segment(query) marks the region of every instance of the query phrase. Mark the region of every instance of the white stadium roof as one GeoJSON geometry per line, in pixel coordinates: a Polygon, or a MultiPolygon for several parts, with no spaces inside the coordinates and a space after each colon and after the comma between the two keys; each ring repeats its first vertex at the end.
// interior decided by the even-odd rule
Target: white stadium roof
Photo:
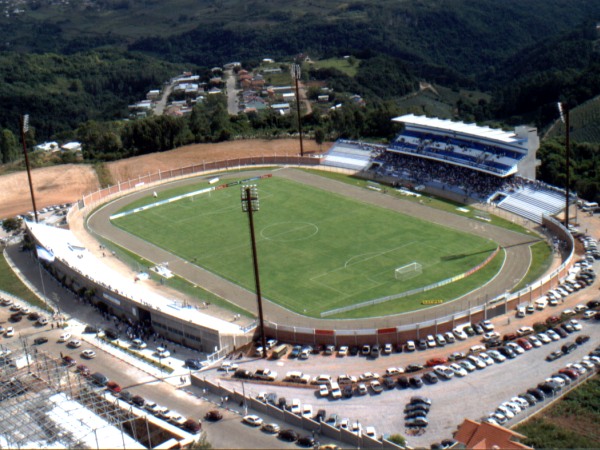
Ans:
{"type": "Polygon", "coordinates": [[[243,332],[240,326],[204,313],[192,307],[181,307],[181,303],[165,297],[144,286],[142,282],[136,282],[104,264],[102,258],[98,258],[88,251],[76,238],[71,231],[50,226],[26,221],[26,225],[31,231],[39,243],[55,257],[90,279],[137,302],[146,304],[164,313],[185,321],[189,322],[211,329],[217,330],[221,333],[232,335],[242,334],[243,332]]]}
{"type": "Polygon", "coordinates": [[[462,122],[455,122],[447,119],[431,118],[424,116],[418,116],[411,114],[395,117],[393,121],[417,126],[426,127],[437,130],[454,132],[472,136],[477,138],[481,138],[508,144],[519,144],[525,140],[517,137],[515,133],[488,127],[481,127],[475,124],[469,124],[462,122]]]}

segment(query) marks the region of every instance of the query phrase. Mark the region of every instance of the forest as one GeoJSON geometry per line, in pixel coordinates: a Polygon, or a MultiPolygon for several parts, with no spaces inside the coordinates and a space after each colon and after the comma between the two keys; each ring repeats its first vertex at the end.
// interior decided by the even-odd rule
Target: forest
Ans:
{"type": "MultiPolygon", "coordinates": [[[[284,5],[258,1],[242,3],[238,0],[173,0],[167,9],[160,1],[113,1],[61,4],[36,0],[24,2],[22,15],[0,18],[0,36],[6,44],[0,54],[0,153],[3,164],[18,159],[18,117],[30,113],[32,128],[26,137],[30,145],[50,139],[78,139],[84,143],[86,161],[108,160],[157,151],[192,142],[213,142],[244,137],[275,137],[294,133],[298,118],[269,112],[228,117],[223,99],[216,98],[195,107],[189,117],[154,117],[127,121],[127,105],[143,98],[148,90],[159,88],[167,79],[186,70],[199,73],[237,59],[250,69],[266,56],[288,62],[303,53],[315,59],[352,55],[359,62],[354,77],[335,69],[303,70],[303,81],[324,81],[340,100],[357,93],[367,101],[364,108],[345,102],[342,108],[327,116],[316,111],[302,119],[308,134],[320,140],[347,137],[386,141],[396,132],[389,118],[414,110],[403,101],[424,81],[456,91],[467,89],[487,95],[471,102],[462,98],[449,105],[452,119],[506,126],[529,122],[542,131],[557,119],[556,101],[561,101],[572,109],[600,94],[599,35],[595,20],[600,18],[600,1],[530,0],[526,6],[516,0],[471,2],[464,0],[415,1],[369,0],[347,2],[291,0],[284,5]]],[[[573,141],[573,188],[590,198],[598,193],[598,142],[573,141]]],[[[557,137],[542,143],[540,177],[558,186],[564,182],[564,146],[557,137]]]]}

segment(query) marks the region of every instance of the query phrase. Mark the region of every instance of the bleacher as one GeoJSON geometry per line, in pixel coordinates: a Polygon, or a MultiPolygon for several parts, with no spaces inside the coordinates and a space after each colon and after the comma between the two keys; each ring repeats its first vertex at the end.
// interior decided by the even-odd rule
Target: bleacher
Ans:
{"type": "Polygon", "coordinates": [[[385,147],[372,144],[343,140],[338,140],[326,154],[322,163],[324,165],[359,171],[366,169],[372,163],[372,158],[380,152],[384,151],[385,147]]]}
{"type": "Polygon", "coordinates": [[[498,207],[505,210],[526,218],[536,223],[542,223],[542,215],[554,215],[562,211],[565,203],[564,196],[556,191],[548,189],[542,186],[531,187],[530,185],[510,193],[503,193],[507,196],[497,204],[498,207]]]}
{"type": "Polygon", "coordinates": [[[417,132],[413,130],[404,130],[388,148],[393,151],[407,154],[411,154],[456,164],[497,175],[506,176],[516,172],[517,164],[526,154],[501,147],[497,147],[463,139],[449,137],[441,135],[435,135],[417,132]]]}

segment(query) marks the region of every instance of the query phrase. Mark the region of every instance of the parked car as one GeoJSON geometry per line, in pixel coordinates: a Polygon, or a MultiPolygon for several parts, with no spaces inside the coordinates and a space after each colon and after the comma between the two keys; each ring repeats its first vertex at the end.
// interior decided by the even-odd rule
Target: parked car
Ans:
{"type": "Polygon", "coordinates": [[[260,429],[268,433],[274,434],[279,433],[280,429],[279,425],[275,423],[263,423],[263,424],[260,429]]]}
{"type": "Polygon", "coordinates": [[[256,415],[247,415],[242,418],[243,422],[247,424],[255,427],[259,426],[263,423],[263,419],[256,415]]]}
{"type": "Polygon", "coordinates": [[[205,419],[209,421],[218,421],[222,419],[223,417],[222,413],[218,410],[209,410],[205,415],[205,419]]]}
{"type": "Polygon", "coordinates": [[[295,430],[291,429],[283,429],[285,430],[281,430],[278,434],[278,437],[283,440],[289,442],[294,442],[298,440],[299,439],[299,435],[295,430]]]}

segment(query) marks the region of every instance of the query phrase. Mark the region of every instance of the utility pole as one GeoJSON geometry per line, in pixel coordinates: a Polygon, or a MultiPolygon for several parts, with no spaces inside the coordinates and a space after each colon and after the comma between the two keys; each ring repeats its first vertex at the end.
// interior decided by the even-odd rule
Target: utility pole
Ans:
{"type": "Polygon", "coordinates": [[[301,72],[301,68],[299,64],[292,64],[291,69],[291,74],[295,81],[296,99],[297,112],[298,120],[298,124],[300,144],[300,156],[302,157],[304,156],[303,145],[303,136],[301,119],[300,108],[299,82],[301,72]]]}
{"type": "Polygon", "coordinates": [[[29,161],[25,136],[26,133],[29,129],[29,115],[27,114],[22,116],[20,122],[21,136],[28,178],[30,192],[35,220],[36,223],[38,223],[38,214],[34,194],[29,161]]]}
{"type": "Polygon", "coordinates": [[[569,111],[568,106],[564,105],[559,101],[558,106],[560,117],[566,128],[566,140],[565,144],[566,160],[566,166],[565,207],[565,216],[564,225],[568,230],[569,223],[569,219],[570,193],[569,188],[570,190],[570,132],[569,111]]]}
{"type": "Polygon", "coordinates": [[[253,261],[259,317],[260,330],[262,345],[262,357],[266,359],[267,355],[266,338],[264,328],[264,321],[259,274],[259,270],[253,217],[253,213],[259,210],[259,201],[257,187],[256,185],[246,185],[241,188],[242,211],[248,214],[251,241],[253,261]]]}

